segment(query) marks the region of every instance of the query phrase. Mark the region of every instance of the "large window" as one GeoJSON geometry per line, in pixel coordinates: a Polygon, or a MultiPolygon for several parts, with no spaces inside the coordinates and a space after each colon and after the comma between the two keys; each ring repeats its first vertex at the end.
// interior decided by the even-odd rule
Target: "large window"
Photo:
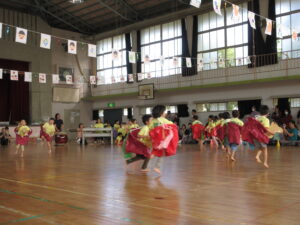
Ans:
{"type": "Polygon", "coordinates": [[[97,43],[97,72],[98,84],[108,84],[120,82],[125,82],[127,78],[126,59],[126,52],[125,35],[120,35],[102,40],[97,43]],[[112,54],[113,50],[114,51],[118,52],[118,57],[115,59],[113,59],[112,54]]]}
{"type": "Polygon", "coordinates": [[[198,112],[223,112],[227,110],[229,111],[238,110],[238,103],[236,102],[222,102],[220,103],[202,103],[196,104],[197,113],[198,112]]]}
{"type": "Polygon", "coordinates": [[[248,35],[247,12],[247,3],[245,3],[240,5],[240,18],[237,20],[233,20],[232,15],[232,7],[227,7],[226,11],[223,8],[223,16],[219,16],[213,11],[198,16],[198,59],[202,59],[204,64],[203,68],[199,66],[199,70],[206,70],[215,69],[226,66],[238,66],[247,64],[248,50],[248,35]],[[218,63],[222,61],[219,59],[223,59],[223,63],[218,63]]]}
{"type": "Polygon", "coordinates": [[[293,41],[292,38],[292,30],[295,29],[299,34],[300,28],[300,22],[299,24],[300,16],[300,1],[298,0],[276,0],[276,17],[277,27],[280,27],[277,25],[281,24],[283,38],[278,38],[277,42],[277,46],[278,52],[287,52],[282,56],[285,57],[291,57],[293,58],[300,57],[300,51],[295,51],[300,49],[300,42],[298,41],[293,41]]]}
{"type": "Polygon", "coordinates": [[[181,20],[176,21],[160,25],[153,26],[142,30],[141,33],[141,50],[142,68],[142,72],[147,74],[147,77],[156,77],[167,76],[181,73],[181,60],[180,56],[182,55],[182,43],[181,20]],[[148,55],[150,62],[144,60],[148,55]]]}

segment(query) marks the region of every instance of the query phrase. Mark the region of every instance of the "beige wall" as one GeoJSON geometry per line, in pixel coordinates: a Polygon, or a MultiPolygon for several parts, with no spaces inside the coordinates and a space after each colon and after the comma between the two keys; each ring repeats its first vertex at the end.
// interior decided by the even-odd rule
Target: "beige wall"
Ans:
{"type": "MultiPolygon", "coordinates": [[[[52,38],[52,45],[51,50],[43,49],[39,47],[39,35],[35,34],[29,33],[28,42],[26,45],[17,43],[14,40],[14,29],[11,28],[9,34],[7,35],[5,27],[3,29],[3,37],[0,41],[0,58],[30,62],[30,71],[38,73],[41,72],[49,74],[57,73],[58,67],[61,66],[74,68],[76,78],[81,76],[74,56],[69,54],[64,51],[61,45],[62,41],[52,38]]],[[[34,74],[33,81],[30,85],[30,110],[32,122],[36,122],[46,120],[56,112],[61,113],[64,119],[64,109],[81,109],[81,121],[89,121],[91,117],[91,113],[88,112],[91,104],[81,102],[77,104],[73,103],[72,104],[52,103],[52,90],[51,77],[47,76],[47,84],[39,84],[38,81],[37,75],[34,74]]],[[[4,19],[3,22],[9,24],[22,27],[28,29],[71,39],[78,40],[82,39],[80,35],[76,33],[63,31],[58,29],[53,29],[41,19],[39,17],[6,9],[0,8],[0,14],[2,14],[4,19]]],[[[82,70],[87,76],[92,70],[92,66],[93,60],[87,57],[86,46],[81,46],[79,43],[78,48],[78,56],[82,70]]],[[[89,89],[87,85],[78,85],[73,87],[80,88],[81,97],[85,96],[89,93],[89,89]]]]}

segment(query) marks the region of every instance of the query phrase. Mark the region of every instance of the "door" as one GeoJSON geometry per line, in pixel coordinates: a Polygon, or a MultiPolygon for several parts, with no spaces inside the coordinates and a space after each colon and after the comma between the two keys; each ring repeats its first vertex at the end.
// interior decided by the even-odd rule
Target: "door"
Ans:
{"type": "MultiPolygon", "coordinates": [[[[70,129],[77,129],[79,125],[80,121],[80,110],[76,110],[72,109],[70,110],[64,110],[64,129],[62,130],[66,131],[70,129]]],[[[75,138],[76,134],[75,132],[70,132],[72,133],[69,133],[71,139],[75,138]]]]}
{"type": "Polygon", "coordinates": [[[252,107],[255,106],[257,111],[259,111],[259,109],[261,105],[261,100],[259,99],[255,99],[257,100],[248,100],[238,101],[238,107],[240,114],[240,118],[242,118],[246,115],[247,115],[251,114],[252,110],[252,107]]]}
{"type": "Polygon", "coordinates": [[[107,109],[105,110],[104,111],[104,122],[107,122],[113,125],[117,119],[118,120],[119,120],[121,123],[123,114],[123,109],[107,109]]]}

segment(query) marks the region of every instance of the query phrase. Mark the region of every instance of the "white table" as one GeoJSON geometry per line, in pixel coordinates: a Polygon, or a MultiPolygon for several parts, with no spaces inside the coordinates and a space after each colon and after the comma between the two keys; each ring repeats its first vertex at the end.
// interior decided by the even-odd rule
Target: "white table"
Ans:
{"type": "Polygon", "coordinates": [[[110,137],[111,139],[111,145],[113,145],[113,129],[111,128],[83,128],[82,143],[83,146],[85,142],[85,138],[92,137],[110,137]]]}

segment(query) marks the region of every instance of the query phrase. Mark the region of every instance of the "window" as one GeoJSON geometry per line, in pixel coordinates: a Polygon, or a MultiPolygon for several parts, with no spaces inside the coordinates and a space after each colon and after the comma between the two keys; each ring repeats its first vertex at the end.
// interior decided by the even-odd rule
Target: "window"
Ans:
{"type": "Polygon", "coordinates": [[[247,12],[247,3],[245,3],[240,5],[240,19],[237,21],[233,21],[232,16],[232,7],[229,7],[225,10],[223,10],[223,16],[219,16],[213,11],[198,16],[198,58],[202,59],[204,64],[203,68],[199,68],[199,70],[206,70],[215,69],[226,66],[239,66],[247,64],[248,50],[248,35],[247,12]],[[225,66],[218,62],[219,59],[223,59],[226,63],[225,66]]]}
{"type": "Polygon", "coordinates": [[[152,108],[151,107],[147,107],[145,111],[147,115],[148,114],[151,115],[152,113],[152,108]]]}
{"type": "Polygon", "coordinates": [[[97,72],[98,84],[108,84],[120,82],[125,82],[127,78],[126,59],[126,53],[125,34],[113,37],[102,40],[97,43],[97,72]],[[119,52],[118,59],[113,60],[112,55],[112,51],[116,51],[115,50],[119,52]]]}
{"type": "Polygon", "coordinates": [[[220,112],[228,110],[229,111],[238,110],[238,103],[236,102],[222,102],[220,103],[204,103],[196,104],[197,113],[198,112],[220,112]]]}
{"type": "Polygon", "coordinates": [[[209,111],[213,112],[218,111],[223,111],[227,110],[227,108],[226,103],[212,103],[210,104],[209,105],[209,111]]]}
{"type": "Polygon", "coordinates": [[[291,37],[292,33],[291,34],[291,29],[295,29],[299,34],[300,29],[300,25],[298,21],[300,20],[300,1],[292,0],[276,0],[276,20],[277,24],[281,24],[283,28],[282,29],[282,34],[283,38],[278,38],[277,41],[277,48],[278,52],[284,52],[286,53],[282,54],[283,59],[290,58],[296,58],[300,57],[300,52],[295,50],[300,50],[300,45],[299,41],[293,41],[291,37]]]}
{"type": "Polygon", "coordinates": [[[123,116],[128,116],[128,110],[129,109],[125,108],[123,110],[123,116]]]}
{"type": "Polygon", "coordinates": [[[172,113],[177,113],[177,106],[166,106],[166,111],[170,111],[172,113]]]}
{"type": "Polygon", "coordinates": [[[149,74],[153,77],[157,77],[173,75],[181,73],[181,58],[175,58],[177,61],[174,60],[174,57],[180,57],[182,54],[182,43],[181,20],[176,21],[143,29],[141,32],[141,50],[142,68],[142,72],[149,74]],[[147,63],[144,63],[145,56],[149,56],[151,62],[147,63]],[[152,50],[155,49],[155,51],[152,50]]]}
{"type": "Polygon", "coordinates": [[[292,108],[296,108],[300,107],[300,98],[291,98],[290,100],[291,106],[292,108]]]}
{"type": "Polygon", "coordinates": [[[196,104],[196,108],[197,112],[207,112],[208,110],[208,106],[209,108],[208,104],[196,104]]]}

